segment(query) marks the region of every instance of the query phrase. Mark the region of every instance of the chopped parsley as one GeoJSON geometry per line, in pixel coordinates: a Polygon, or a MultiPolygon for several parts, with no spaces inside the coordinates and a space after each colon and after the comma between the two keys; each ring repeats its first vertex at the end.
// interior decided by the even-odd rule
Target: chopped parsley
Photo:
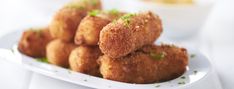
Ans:
{"type": "Polygon", "coordinates": [[[196,70],[192,72],[195,74],[197,74],[199,72],[196,70]]]}
{"type": "Polygon", "coordinates": [[[184,76],[182,76],[181,79],[186,79],[186,77],[184,76]]]}
{"type": "Polygon", "coordinates": [[[157,88],[161,86],[162,85],[157,85],[154,87],[158,87],[157,88]]]}
{"type": "Polygon", "coordinates": [[[81,0],[81,2],[72,2],[68,4],[65,7],[67,8],[75,8],[75,9],[85,9],[85,7],[88,4],[89,6],[90,4],[94,6],[98,4],[98,1],[97,0],[81,0]],[[80,3],[82,3],[81,5],[80,3]],[[85,4],[84,6],[83,4],[85,4]],[[83,3],[82,2],[83,2],[83,3]]]}
{"type": "Polygon", "coordinates": [[[85,7],[77,3],[73,3],[75,2],[71,3],[70,3],[65,6],[67,8],[82,9],[86,8],[85,7]]]}
{"type": "Polygon", "coordinates": [[[166,55],[166,53],[164,52],[160,52],[162,53],[157,54],[153,52],[150,52],[150,57],[155,60],[162,60],[166,55]]]}
{"type": "Polygon", "coordinates": [[[113,10],[109,10],[108,13],[112,15],[118,15],[119,13],[120,12],[116,9],[111,9],[113,10]]]}
{"type": "Polygon", "coordinates": [[[197,55],[194,54],[191,54],[190,57],[193,58],[197,55]]]}
{"type": "Polygon", "coordinates": [[[185,83],[183,80],[182,82],[178,82],[179,85],[184,85],[185,83]]]}
{"type": "Polygon", "coordinates": [[[90,4],[91,3],[93,5],[97,5],[98,3],[98,1],[96,0],[91,0],[90,4]]]}
{"type": "Polygon", "coordinates": [[[37,61],[45,63],[49,63],[47,58],[37,58],[37,61]]]}
{"type": "Polygon", "coordinates": [[[12,51],[10,52],[14,53],[14,49],[13,48],[9,50],[12,51]]]}
{"type": "Polygon", "coordinates": [[[87,4],[96,5],[98,4],[98,1],[96,0],[83,0],[81,1],[87,4]]]}
{"type": "Polygon", "coordinates": [[[130,21],[132,17],[136,16],[136,14],[126,14],[123,16],[119,18],[122,19],[124,21],[124,25],[127,26],[130,24],[130,21]]]}
{"type": "Polygon", "coordinates": [[[99,10],[93,10],[89,12],[88,15],[91,16],[96,16],[102,12],[99,10]]]}
{"type": "Polygon", "coordinates": [[[69,69],[68,73],[71,74],[72,73],[69,69]]]}

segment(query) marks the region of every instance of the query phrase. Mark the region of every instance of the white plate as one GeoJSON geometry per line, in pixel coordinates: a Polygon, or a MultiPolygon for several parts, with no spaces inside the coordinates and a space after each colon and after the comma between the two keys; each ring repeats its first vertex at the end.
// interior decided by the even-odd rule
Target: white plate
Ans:
{"type": "Polygon", "coordinates": [[[76,84],[85,86],[93,88],[106,89],[127,89],[125,88],[132,89],[166,89],[170,88],[177,89],[184,89],[189,87],[197,82],[198,82],[205,79],[209,74],[212,70],[211,64],[210,63],[206,57],[199,52],[194,50],[190,48],[187,48],[190,55],[195,53],[195,57],[189,59],[189,64],[186,72],[180,77],[173,80],[161,83],[145,84],[132,84],[108,80],[76,72],[56,66],[49,64],[39,62],[30,57],[24,55],[17,51],[17,44],[22,32],[23,31],[16,31],[18,32],[13,32],[4,36],[0,39],[1,44],[0,45],[0,57],[4,57],[3,59],[9,60],[10,61],[15,62],[24,66],[28,69],[35,72],[51,77],[69,82],[76,84]]]}

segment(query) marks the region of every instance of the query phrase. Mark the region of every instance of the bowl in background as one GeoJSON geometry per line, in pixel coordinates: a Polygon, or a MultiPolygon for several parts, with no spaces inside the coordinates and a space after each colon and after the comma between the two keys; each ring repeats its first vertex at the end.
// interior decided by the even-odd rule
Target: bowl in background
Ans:
{"type": "Polygon", "coordinates": [[[121,7],[122,7],[121,10],[128,12],[136,12],[147,11],[149,10],[157,14],[161,17],[163,24],[164,31],[163,33],[163,37],[166,37],[174,39],[182,39],[190,37],[200,32],[201,27],[205,24],[206,18],[208,17],[209,13],[211,10],[214,3],[214,1],[210,0],[193,0],[195,1],[191,4],[161,4],[154,2],[145,1],[141,0],[125,0],[127,1],[123,1],[121,7]]]}

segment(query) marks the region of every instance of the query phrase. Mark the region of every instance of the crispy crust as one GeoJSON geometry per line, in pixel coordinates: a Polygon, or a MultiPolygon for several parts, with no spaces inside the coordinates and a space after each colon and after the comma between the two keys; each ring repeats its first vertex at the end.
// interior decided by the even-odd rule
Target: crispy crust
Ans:
{"type": "Polygon", "coordinates": [[[87,12],[96,9],[101,9],[101,5],[100,0],[84,0],[86,1],[80,0],[76,0],[72,2],[70,6],[69,5],[69,4],[65,6],[57,12],[52,21],[49,27],[50,27],[50,31],[51,35],[55,38],[57,38],[61,39],[65,41],[73,41],[74,39],[75,34],[78,26],[81,20],[86,16],[87,12]],[[97,1],[95,5],[91,3],[94,1],[97,1]],[[74,7],[76,6],[81,6],[79,7],[74,7]]]}
{"type": "Polygon", "coordinates": [[[81,22],[76,33],[75,39],[75,43],[79,45],[83,44],[86,45],[97,45],[97,44],[99,40],[99,36],[100,32],[104,26],[105,26],[112,21],[108,20],[110,19],[100,18],[102,17],[90,16],[86,16],[81,22]]]}
{"type": "Polygon", "coordinates": [[[111,22],[112,21],[119,18],[120,17],[125,13],[121,12],[113,13],[102,11],[95,16],[92,16],[88,15],[83,19],[78,27],[78,31],[77,29],[75,39],[75,44],[79,45],[83,44],[81,45],[86,45],[93,46],[98,45],[100,32],[103,28],[105,26],[111,22]]]}
{"type": "Polygon", "coordinates": [[[39,57],[45,57],[46,53],[46,45],[53,39],[50,34],[48,28],[40,28],[42,29],[35,30],[31,29],[31,30],[24,31],[22,36],[19,42],[18,47],[19,51],[29,56],[38,58],[39,57]]]}
{"type": "Polygon", "coordinates": [[[142,46],[152,44],[160,35],[162,31],[162,26],[161,21],[158,16],[153,14],[150,12],[145,12],[147,13],[143,13],[137,14],[131,18],[130,19],[128,24],[126,26],[126,21],[120,19],[115,22],[109,24],[103,28],[100,34],[100,36],[99,45],[102,52],[106,55],[113,58],[117,58],[125,56],[130,53],[142,47],[142,46]]]}
{"type": "Polygon", "coordinates": [[[101,75],[99,70],[99,66],[97,62],[98,57],[102,55],[102,54],[98,46],[90,47],[92,46],[80,46],[78,47],[72,51],[69,57],[69,61],[71,70],[87,74],[95,76],[99,76],[100,77],[101,75]]]}
{"type": "Polygon", "coordinates": [[[57,39],[52,41],[47,45],[46,50],[47,55],[46,53],[46,55],[48,59],[49,63],[59,66],[67,68],[69,67],[69,61],[68,63],[69,56],[72,50],[76,48],[77,46],[75,44],[63,41],[64,40],[57,39]]]}
{"type": "Polygon", "coordinates": [[[173,79],[178,77],[183,74],[186,70],[186,66],[188,65],[188,59],[187,52],[184,48],[180,48],[173,46],[168,45],[164,45],[160,46],[151,45],[149,46],[145,46],[141,49],[128,55],[124,57],[118,58],[111,58],[106,55],[103,56],[99,58],[100,67],[100,71],[103,76],[103,78],[118,81],[130,83],[148,83],[161,82],[173,79]],[[164,58],[160,60],[156,60],[152,58],[149,54],[151,52],[158,53],[165,52],[166,54],[164,58]]]}

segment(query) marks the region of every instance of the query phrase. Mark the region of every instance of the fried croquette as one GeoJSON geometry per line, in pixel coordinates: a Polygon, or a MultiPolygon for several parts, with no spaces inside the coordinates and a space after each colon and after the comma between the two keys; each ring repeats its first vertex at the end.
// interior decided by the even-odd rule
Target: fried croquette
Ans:
{"type": "Polygon", "coordinates": [[[97,45],[97,44],[99,40],[100,31],[101,31],[104,26],[105,26],[113,20],[119,18],[122,14],[123,16],[123,13],[113,10],[112,10],[105,12],[97,10],[94,10],[90,12],[89,13],[81,22],[79,26],[75,36],[75,40],[74,42],[79,45],[83,44],[86,45],[90,45],[92,46],[97,45]]]}
{"type": "Polygon", "coordinates": [[[18,46],[19,51],[25,54],[26,55],[31,56],[29,57],[41,58],[46,56],[46,45],[53,39],[50,34],[48,28],[31,28],[31,29],[24,31],[20,40],[18,46]]]}
{"type": "Polygon", "coordinates": [[[150,12],[144,12],[146,13],[132,14],[127,14],[121,17],[118,20],[111,23],[106,26],[101,30],[100,35],[99,45],[102,52],[106,55],[112,58],[117,58],[125,56],[130,53],[142,47],[142,46],[152,44],[160,35],[162,31],[162,26],[160,18],[156,15],[150,12]]]}
{"type": "Polygon", "coordinates": [[[64,40],[57,39],[52,41],[47,45],[46,50],[46,55],[49,63],[59,66],[66,68],[70,67],[69,66],[69,61],[68,63],[69,56],[72,50],[76,48],[77,46],[75,44],[63,41],[64,40]]]}
{"type": "Polygon", "coordinates": [[[57,38],[61,39],[65,41],[73,41],[74,39],[75,34],[78,26],[80,22],[87,14],[87,12],[96,9],[101,9],[101,4],[100,0],[74,0],[74,1],[66,5],[61,9],[57,12],[52,21],[49,27],[50,27],[50,31],[51,35],[55,38],[57,38]]]}
{"type": "Polygon", "coordinates": [[[99,66],[97,62],[97,60],[102,54],[98,46],[92,46],[94,47],[88,46],[80,46],[78,47],[72,51],[69,57],[69,61],[71,70],[87,74],[100,77],[101,75],[99,71],[99,66]]]}
{"type": "Polygon", "coordinates": [[[159,46],[151,45],[149,46],[145,46],[141,49],[134,52],[124,57],[118,58],[113,58],[109,57],[106,55],[100,57],[99,59],[100,67],[100,71],[103,77],[103,78],[118,81],[130,83],[138,83],[143,84],[150,83],[167,81],[176,78],[180,76],[186,71],[186,67],[188,64],[188,58],[186,49],[182,48],[179,48],[172,45],[165,45],[159,46]]]}

